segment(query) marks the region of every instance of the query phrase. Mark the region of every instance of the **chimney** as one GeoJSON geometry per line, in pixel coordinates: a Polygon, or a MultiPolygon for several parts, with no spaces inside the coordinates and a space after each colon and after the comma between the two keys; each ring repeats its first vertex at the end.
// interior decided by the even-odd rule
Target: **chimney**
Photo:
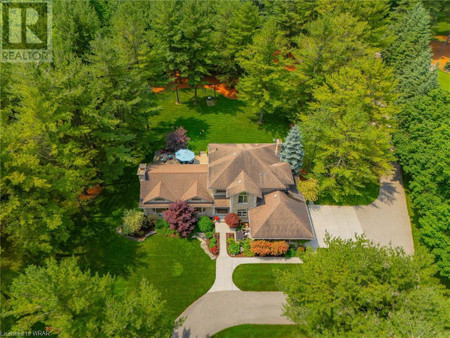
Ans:
{"type": "Polygon", "coordinates": [[[139,176],[140,181],[144,181],[145,179],[145,177],[147,165],[146,163],[140,163],[137,172],[138,178],[139,176]]]}
{"type": "Polygon", "coordinates": [[[282,145],[282,141],[281,139],[277,139],[276,142],[275,155],[278,156],[279,156],[281,151],[282,145]]]}

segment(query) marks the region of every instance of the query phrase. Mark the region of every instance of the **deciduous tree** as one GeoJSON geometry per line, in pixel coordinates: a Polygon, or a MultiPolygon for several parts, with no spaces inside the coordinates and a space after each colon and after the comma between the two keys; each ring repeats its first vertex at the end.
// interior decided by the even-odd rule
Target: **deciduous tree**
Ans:
{"type": "Polygon", "coordinates": [[[298,325],[307,334],[315,335],[362,336],[368,335],[383,336],[423,336],[444,334],[448,316],[448,299],[445,298],[443,289],[433,276],[436,271],[429,256],[420,250],[413,256],[408,256],[400,249],[395,249],[377,246],[361,236],[354,241],[327,237],[326,242],[327,248],[320,248],[315,251],[307,251],[302,257],[303,264],[299,264],[294,271],[286,271],[278,278],[278,282],[288,297],[286,311],[286,315],[298,325]]]}
{"type": "Polygon", "coordinates": [[[164,220],[170,224],[170,228],[178,232],[181,237],[187,237],[194,230],[197,219],[195,216],[195,212],[194,208],[190,206],[184,201],[179,200],[170,204],[169,208],[164,213],[164,220]]]}
{"type": "Polygon", "coordinates": [[[181,126],[176,129],[176,130],[165,135],[166,141],[166,149],[173,151],[176,151],[180,149],[184,149],[187,148],[190,139],[187,135],[187,131],[181,126]]]}
{"type": "Polygon", "coordinates": [[[11,285],[9,302],[12,309],[6,315],[15,317],[17,321],[12,329],[16,331],[31,331],[35,324],[42,323],[58,330],[61,337],[89,336],[97,336],[102,334],[102,325],[105,315],[104,309],[106,299],[112,295],[112,278],[108,275],[101,277],[97,275],[92,276],[89,271],[83,272],[77,265],[75,258],[68,258],[58,263],[53,259],[47,260],[45,266],[41,267],[33,265],[26,268],[25,272],[14,279],[11,285]]]}

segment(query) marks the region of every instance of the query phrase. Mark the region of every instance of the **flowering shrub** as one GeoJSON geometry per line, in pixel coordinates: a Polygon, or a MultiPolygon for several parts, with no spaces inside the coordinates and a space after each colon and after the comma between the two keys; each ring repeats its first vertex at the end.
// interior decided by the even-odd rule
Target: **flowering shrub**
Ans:
{"type": "Polygon", "coordinates": [[[239,216],[235,213],[228,213],[225,217],[225,221],[227,225],[231,228],[234,228],[239,227],[240,223],[240,221],[239,216]]]}
{"type": "Polygon", "coordinates": [[[256,255],[263,256],[261,257],[267,256],[271,254],[271,243],[267,241],[261,240],[255,240],[257,241],[252,241],[250,244],[250,251],[256,255]]]}
{"type": "Polygon", "coordinates": [[[284,255],[288,252],[289,248],[289,244],[287,242],[283,241],[276,241],[270,243],[271,255],[274,256],[279,256],[284,255]]]}
{"type": "Polygon", "coordinates": [[[218,254],[218,250],[217,246],[215,246],[211,248],[211,253],[215,254],[216,256],[218,254]]]}
{"type": "Polygon", "coordinates": [[[176,230],[180,235],[182,237],[187,237],[194,230],[197,219],[195,216],[195,210],[184,201],[178,200],[170,205],[168,209],[164,213],[164,220],[170,224],[170,229],[176,230]]]}
{"type": "Polygon", "coordinates": [[[187,132],[184,128],[180,126],[180,127],[176,129],[176,130],[165,135],[166,141],[166,149],[173,151],[177,151],[177,150],[186,148],[190,139],[191,138],[187,137],[187,132]]]}

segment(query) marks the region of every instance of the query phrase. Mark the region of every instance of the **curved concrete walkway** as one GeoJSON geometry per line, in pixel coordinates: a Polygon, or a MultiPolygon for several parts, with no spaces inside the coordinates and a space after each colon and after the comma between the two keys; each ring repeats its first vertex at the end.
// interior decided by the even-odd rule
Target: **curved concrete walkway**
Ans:
{"type": "Polygon", "coordinates": [[[216,278],[214,284],[208,292],[240,290],[234,283],[232,278],[234,269],[241,264],[275,263],[291,263],[295,264],[302,263],[298,257],[289,258],[277,257],[233,257],[229,256],[226,250],[226,234],[232,232],[226,223],[221,222],[216,224],[215,228],[216,232],[220,233],[220,252],[216,262],[216,278]]]}
{"type": "Polygon", "coordinates": [[[325,231],[334,236],[338,236],[342,238],[353,238],[355,234],[364,234],[370,239],[377,243],[387,246],[391,245],[395,247],[400,246],[409,254],[414,252],[413,242],[410,221],[407,209],[405,193],[403,187],[401,174],[397,165],[392,175],[380,179],[380,192],[378,198],[372,204],[363,206],[337,206],[317,205],[309,206],[309,209],[317,239],[309,245],[324,247],[325,231]]]}
{"type": "Polygon", "coordinates": [[[281,292],[254,292],[232,291],[219,291],[205,294],[190,306],[181,314],[180,318],[185,317],[186,319],[182,326],[174,332],[173,337],[209,337],[218,332],[228,327],[244,324],[294,324],[283,315],[283,307],[286,301],[284,294],[281,292]]]}
{"type": "Polygon", "coordinates": [[[182,326],[174,332],[174,337],[208,337],[228,327],[243,324],[293,324],[290,320],[283,316],[283,305],[286,301],[285,295],[281,292],[243,292],[234,283],[232,278],[234,269],[241,264],[276,263],[290,263],[297,264],[302,262],[298,257],[291,258],[265,257],[230,257],[226,250],[226,234],[231,232],[228,226],[224,222],[216,223],[216,232],[220,233],[220,252],[216,262],[216,278],[214,284],[208,292],[192,304],[178,318],[187,318],[182,326]]]}

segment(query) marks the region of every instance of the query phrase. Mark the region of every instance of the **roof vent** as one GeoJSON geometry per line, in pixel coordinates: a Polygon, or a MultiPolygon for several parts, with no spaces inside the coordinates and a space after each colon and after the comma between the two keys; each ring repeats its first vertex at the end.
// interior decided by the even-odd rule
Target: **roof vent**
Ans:
{"type": "Polygon", "coordinates": [[[237,152],[234,152],[234,155],[237,155],[237,152]]]}
{"type": "Polygon", "coordinates": [[[243,181],[239,179],[238,182],[239,183],[241,183],[243,181]]]}
{"type": "Polygon", "coordinates": [[[276,194],[275,193],[274,198],[278,197],[278,194],[276,194]]]}

